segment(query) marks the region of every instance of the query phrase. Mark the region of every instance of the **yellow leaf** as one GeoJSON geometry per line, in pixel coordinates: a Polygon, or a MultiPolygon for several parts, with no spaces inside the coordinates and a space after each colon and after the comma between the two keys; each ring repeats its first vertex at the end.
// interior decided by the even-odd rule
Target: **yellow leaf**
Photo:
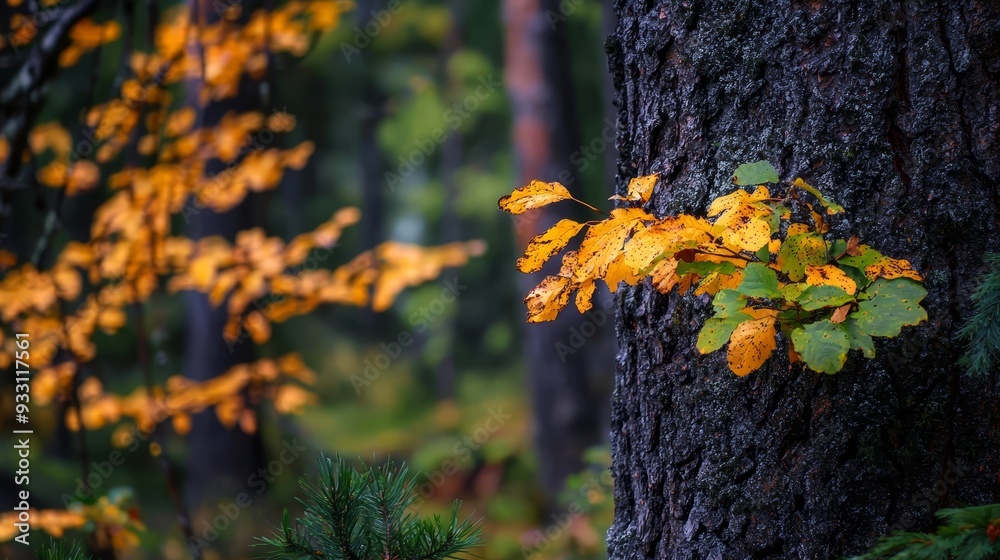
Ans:
{"type": "Polygon", "coordinates": [[[577,292],[575,301],[577,309],[580,313],[584,313],[588,311],[593,307],[592,300],[595,291],[596,285],[594,281],[590,280],[582,284],[577,292]]]}
{"type": "Polygon", "coordinates": [[[295,414],[300,413],[305,405],[314,404],[316,399],[314,394],[297,385],[291,384],[286,384],[280,386],[277,390],[273,403],[276,410],[282,414],[295,414]]]}
{"type": "Polygon", "coordinates": [[[683,215],[676,218],[667,218],[654,223],[647,227],[635,233],[625,246],[624,251],[625,256],[624,263],[633,268],[636,272],[646,270],[655,260],[665,253],[669,256],[678,251],[687,248],[692,248],[701,243],[706,243],[710,241],[710,236],[707,232],[711,227],[707,222],[701,221],[689,216],[683,215]]]}
{"type": "Polygon", "coordinates": [[[798,223],[794,223],[789,225],[787,230],[786,237],[790,237],[790,236],[808,232],[812,229],[806,224],[798,223]]]}
{"type": "Polygon", "coordinates": [[[182,413],[172,416],[171,420],[174,430],[177,434],[182,436],[186,435],[190,432],[192,424],[192,420],[190,415],[182,413]]]}
{"type": "Polygon", "coordinates": [[[315,144],[311,141],[304,141],[293,148],[282,152],[282,161],[286,167],[296,170],[300,170],[304,168],[309,158],[313,153],[315,149],[315,144]]]}
{"type": "Polygon", "coordinates": [[[590,227],[580,246],[578,253],[580,266],[575,277],[580,280],[590,277],[603,277],[609,265],[622,252],[624,243],[628,235],[640,227],[644,227],[643,222],[656,220],[653,216],[640,209],[635,208],[613,209],[609,218],[590,227]]]}
{"type": "Polygon", "coordinates": [[[183,107],[170,114],[165,125],[165,134],[170,137],[175,137],[188,132],[195,123],[197,115],[195,111],[192,107],[183,107]]]}
{"type": "Polygon", "coordinates": [[[771,236],[770,225],[759,217],[769,214],[770,210],[757,203],[730,208],[723,213],[713,226],[713,230],[722,236],[726,241],[727,245],[740,250],[754,252],[770,242],[771,236]]]}
{"type": "Polygon", "coordinates": [[[583,228],[584,224],[568,219],[562,219],[546,231],[531,239],[523,256],[519,258],[516,265],[518,270],[524,273],[534,272],[540,270],[545,262],[558,252],[565,248],[571,239],[583,228]]]}
{"type": "Polygon", "coordinates": [[[816,227],[816,231],[821,234],[829,231],[829,227],[821,215],[817,213],[811,204],[807,204],[811,216],[813,220],[816,227]]]}
{"type": "MultiPolygon", "coordinates": [[[[679,279],[675,272],[679,261],[672,259],[665,259],[656,265],[650,274],[653,286],[660,292],[665,294],[670,292],[673,287],[677,285],[679,279]]],[[[687,290],[681,290],[682,293],[687,290]]]]}
{"type": "Polygon", "coordinates": [[[89,160],[81,160],[74,164],[70,170],[66,185],[67,195],[73,195],[83,191],[91,190],[97,185],[100,175],[98,166],[89,160]]]}
{"type": "Polygon", "coordinates": [[[617,289],[619,282],[624,281],[630,285],[636,285],[642,278],[637,273],[637,271],[627,264],[627,253],[623,253],[618,255],[609,265],[606,273],[603,279],[613,294],[617,289]]]}
{"type": "Polygon", "coordinates": [[[262,344],[271,338],[271,327],[269,322],[261,312],[257,311],[252,311],[242,323],[249,333],[253,341],[258,344],[262,344]]]}
{"type": "Polygon", "coordinates": [[[657,173],[645,176],[633,178],[628,185],[627,196],[628,200],[640,200],[644,203],[648,201],[656,184],[658,177],[657,173]]]}
{"type": "Polygon", "coordinates": [[[711,217],[732,209],[744,206],[750,197],[748,193],[740,189],[729,194],[715,199],[709,207],[707,215],[711,217]]]}
{"type": "Polygon", "coordinates": [[[558,314],[568,303],[571,291],[572,282],[570,278],[562,276],[548,276],[527,295],[524,301],[528,309],[527,322],[535,323],[554,320],[558,314]]]}
{"type": "Polygon", "coordinates": [[[735,289],[739,286],[743,279],[743,271],[738,271],[733,274],[723,274],[716,272],[712,272],[700,282],[694,294],[697,295],[707,294],[713,296],[723,289],[735,289]]]}
{"type": "Polygon", "coordinates": [[[516,189],[509,195],[503,197],[498,201],[499,209],[515,215],[532,209],[539,208],[558,201],[571,199],[572,197],[568,190],[561,184],[557,182],[549,183],[537,180],[533,180],[526,186],[516,189]]]}
{"type": "Polygon", "coordinates": [[[872,279],[880,277],[888,279],[903,278],[908,278],[917,281],[922,281],[921,275],[915,271],[909,261],[901,259],[894,259],[887,257],[882,257],[879,261],[865,268],[865,275],[872,279]]]}
{"type": "Polygon", "coordinates": [[[762,201],[770,198],[770,194],[768,188],[763,185],[759,185],[750,196],[749,199],[752,201],[762,201]]]}
{"type": "Polygon", "coordinates": [[[806,281],[811,286],[827,285],[839,287],[849,294],[854,295],[857,290],[856,282],[853,280],[837,267],[833,265],[825,265],[819,266],[811,265],[807,265],[805,269],[806,281]]]}
{"type": "Polygon", "coordinates": [[[733,332],[730,338],[727,354],[727,361],[730,368],[736,375],[744,376],[761,367],[770,356],[776,347],[775,317],[768,315],[761,318],[742,322],[733,332]]]}

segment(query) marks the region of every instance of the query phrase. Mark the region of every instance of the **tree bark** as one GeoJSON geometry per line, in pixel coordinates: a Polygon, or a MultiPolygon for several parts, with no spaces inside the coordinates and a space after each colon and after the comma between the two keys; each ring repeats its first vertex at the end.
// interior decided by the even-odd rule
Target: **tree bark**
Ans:
{"type": "Polygon", "coordinates": [[[834,234],[844,238],[854,233],[885,254],[908,259],[924,274],[929,320],[893,339],[878,339],[876,360],[852,355],[841,373],[826,376],[788,365],[783,341],[765,368],[742,379],[728,372],[723,352],[702,356],[695,348],[696,333],[710,313],[708,298],[659,294],[647,284],[623,290],[618,297],[618,354],[612,435],[617,514],[609,535],[610,558],[809,559],[861,553],[889,529],[927,529],[940,506],[1000,502],[1000,378],[969,378],[954,364],[963,349],[954,332],[971,310],[969,296],[982,269],[982,254],[1000,243],[1000,141],[1000,10],[996,1],[909,2],[829,0],[787,3],[743,2],[658,2],[617,0],[619,25],[609,49],[619,111],[619,192],[633,176],[656,172],[662,177],[650,207],[658,215],[703,211],[711,199],[734,189],[729,176],[739,163],[768,158],[786,180],[801,176],[847,208],[844,215],[830,220],[834,234]]]}

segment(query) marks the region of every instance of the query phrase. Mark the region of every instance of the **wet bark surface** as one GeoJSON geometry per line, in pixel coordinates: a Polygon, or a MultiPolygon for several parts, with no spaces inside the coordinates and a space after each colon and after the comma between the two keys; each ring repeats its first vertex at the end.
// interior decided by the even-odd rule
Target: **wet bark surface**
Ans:
{"type": "Polygon", "coordinates": [[[619,27],[607,44],[619,107],[619,191],[634,176],[658,171],[662,179],[650,206],[656,213],[703,212],[711,199],[734,189],[728,178],[740,162],[772,160],[784,180],[801,176],[846,207],[846,215],[829,220],[833,233],[845,238],[854,233],[883,253],[910,260],[924,276],[929,320],[894,339],[877,339],[877,358],[869,361],[852,352],[844,371],[830,377],[788,366],[785,339],[764,369],[740,379],[728,371],[723,351],[703,357],[695,348],[696,333],[712,309],[707,298],[659,294],[646,284],[622,291],[618,301],[618,357],[612,433],[617,517],[609,534],[610,558],[808,559],[860,553],[889,529],[922,530],[933,524],[933,512],[940,507],[1000,502],[1000,375],[968,378],[955,363],[963,348],[953,335],[971,310],[970,297],[986,251],[998,249],[1000,198],[1000,2],[903,2],[645,2],[618,0],[619,27]]]}

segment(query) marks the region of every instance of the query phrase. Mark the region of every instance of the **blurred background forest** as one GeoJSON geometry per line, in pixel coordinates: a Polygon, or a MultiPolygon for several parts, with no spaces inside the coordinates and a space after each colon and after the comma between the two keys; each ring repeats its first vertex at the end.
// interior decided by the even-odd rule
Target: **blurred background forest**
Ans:
{"type": "MultiPolygon", "coordinates": [[[[529,179],[560,180],[580,199],[599,202],[613,193],[615,119],[603,40],[612,25],[608,7],[595,0],[357,1],[331,31],[314,36],[303,56],[273,53],[266,84],[253,83],[254,100],[242,94],[227,102],[242,110],[281,111],[295,118],[295,130],[274,140],[284,150],[310,140],[316,148],[302,170],[288,169],[275,190],[250,194],[238,209],[219,215],[207,211],[175,223],[192,237],[256,226],[286,242],[326,221],[335,210],[354,205],[362,211],[361,223],[347,230],[331,254],[337,264],[387,239],[429,246],[479,238],[487,244],[485,254],[405,292],[383,314],[356,307],[324,306],[275,326],[267,342],[241,345],[237,352],[220,351],[221,335],[207,343],[205,334],[225,324],[203,299],[156,293],[115,334],[95,334],[96,359],[84,365],[75,382],[78,388],[92,377],[122,395],[144,384],[143,351],[156,384],[180,373],[201,381],[219,375],[235,363],[296,352],[315,375],[315,399],[286,416],[264,401],[256,407],[253,425],[223,426],[212,409],[196,414],[189,434],[168,433],[127,451],[92,490],[138,518],[115,542],[117,558],[190,558],[177,512],[189,509],[191,534],[205,541],[204,558],[250,558],[253,538],[270,532],[285,505],[295,511],[296,477],[314,472],[318,452],[368,460],[403,459],[420,475],[421,513],[448,513],[452,499],[464,500],[463,512],[484,518],[487,558],[601,558],[612,506],[607,437],[615,346],[610,293],[598,293],[594,309],[582,316],[574,311],[547,325],[525,325],[522,296],[538,280],[516,272],[514,262],[529,238],[561,216],[541,215],[518,221],[497,210],[497,199],[529,179]],[[251,504],[236,503],[240,491],[251,497],[251,504]],[[164,459],[176,468],[165,479],[164,459]]],[[[79,491],[81,472],[99,472],[114,450],[115,421],[80,435],[62,421],[73,401],[56,398],[46,407],[33,407],[32,507],[62,509],[62,495],[79,491]]],[[[61,204],[61,227],[53,239],[54,251],[71,241],[86,241],[94,212],[112,190],[104,184],[62,200],[56,191],[37,184],[4,193],[0,247],[22,262],[32,258],[54,204],[61,204]]],[[[36,123],[59,121],[74,133],[88,86],[106,97],[116,85],[129,40],[116,40],[82,54],[80,63],[61,69],[47,90],[36,123]]],[[[126,2],[103,2],[90,16],[96,21],[124,21],[123,31],[141,37],[151,12],[170,9],[167,2],[126,2]]],[[[15,507],[14,459],[0,461],[0,510],[15,507]]],[[[8,86],[24,54],[7,42],[0,60],[0,86],[8,86]]],[[[5,440],[13,427],[13,375],[4,375],[1,424],[5,440]]],[[[0,556],[22,557],[24,546],[0,543],[0,556]]],[[[94,524],[66,533],[86,543],[94,524]]],[[[213,10],[253,7],[216,1],[213,10]]],[[[104,166],[104,177],[118,170],[113,162],[104,166]]]]}

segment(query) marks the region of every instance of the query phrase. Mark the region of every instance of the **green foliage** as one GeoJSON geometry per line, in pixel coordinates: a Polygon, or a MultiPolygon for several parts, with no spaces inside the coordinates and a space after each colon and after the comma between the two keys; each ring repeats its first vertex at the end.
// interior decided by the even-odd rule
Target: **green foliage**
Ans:
{"type": "Polygon", "coordinates": [[[958,363],[967,368],[967,372],[972,375],[986,375],[992,371],[998,355],[1000,355],[1000,253],[991,253],[986,255],[984,260],[990,268],[981,278],[978,287],[972,296],[975,309],[973,314],[958,332],[959,337],[967,342],[966,350],[958,363]]]}
{"type": "Polygon", "coordinates": [[[273,537],[260,539],[261,545],[271,549],[266,558],[274,560],[288,560],[308,558],[364,560],[409,559],[440,560],[459,557],[481,542],[481,527],[469,518],[459,521],[458,512],[461,502],[455,502],[450,522],[445,526],[439,516],[420,518],[409,510],[418,499],[415,480],[407,478],[408,469],[403,465],[398,468],[391,462],[381,467],[365,466],[360,472],[350,467],[338,456],[335,461],[322,455],[318,458],[319,474],[315,483],[300,478],[300,485],[305,494],[299,501],[306,509],[293,528],[286,508],[279,529],[273,537]]]}
{"type": "Polygon", "coordinates": [[[851,560],[986,560],[1000,558],[1000,503],[983,506],[942,510],[936,513],[943,522],[934,533],[919,533],[899,532],[882,538],[869,553],[856,557],[851,560]]]}
{"type": "Polygon", "coordinates": [[[735,184],[743,186],[752,185],[756,185],[764,183],[777,183],[779,179],[777,172],[771,163],[765,160],[743,164],[738,167],[734,173],[733,178],[735,184]]]}
{"type": "Polygon", "coordinates": [[[850,347],[850,340],[846,328],[840,324],[835,324],[829,321],[818,321],[796,329],[792,331],[791,336],[794,346],[801,349],[800,354],[802,359],[811,369],[824,373],[835,373],[843,367],[850,347]]]}
{"type": "Polygon", "coordinates": [[[879,278],[867,290],[858,296],[858,311],[851,316],[856,319],[861,330],[872,336],[894,337],[899,335],[902,327],[915,325],[927,319],[926,311],[918,304],[928,293],[918,284],[906,279],[885,280],[879,278]]]}
{"type": "Polygon", "coordinates": [[[67,544],[64,540],[50,539],[44,542],[38,551],[36,556],[38,560],[91,560],[91,556],[85,554],[78,542],[72,542],[67,544]]]}

